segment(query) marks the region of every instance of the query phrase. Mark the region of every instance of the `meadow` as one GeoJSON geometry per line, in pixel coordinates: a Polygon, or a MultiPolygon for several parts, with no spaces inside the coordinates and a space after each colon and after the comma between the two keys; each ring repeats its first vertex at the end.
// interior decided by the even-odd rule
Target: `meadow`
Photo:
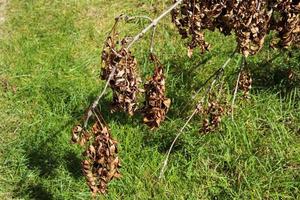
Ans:
{"type": "MultiPolygon", "coordinates": [[[[206,32],[207,39],[212,45],[211,51],[203,55],[196,51],[190,60],[184,43],[168,16],[158,25],[155,40],[155,51],[165,66],[167,93],[172,102],[167,118],[160,128],[152,130],[142,124],[140,116],[129,117],[124,113],[109,113],[111,91],[102,99],[99,105],[115,139],[119,141],[119,155],[122,166],[121,170],[122,178],[110,182],[108,194],[96,199],[273,199],[300,199],[300,49],[291,49],[285,52],[269,48],[270,37],[266,42],[265,47],[256,55],[247,59],[247,65],[253,76],[253,84],[249,100],[245,100],[239,91],[235,105],[234,120],[229,116],[223,118],[220,128],[211,133],[205,134],[199,132],[202,123],[199,117],[194,118],[176,144],[171,154],[164,179],[159,180],[158,176],[167,151],[179,130],[193,110],[197,101],[190,98],[210,75],[225,62],[235,49],[236,42],[233,36],[225,37],[217,32],[206,32]],[[293,69],[295,81],[291,83],[286,72],[293,69]]],[[[95,0],[91,1],[77,0],[55,1],[33,0],[10,0],[6,6],[5,21],[1,26],[0,49],[0,199],[92,199],[81,170],[82,148],[70,143],[72,127],[80,120],[84,112],[106,83],[99,78],[101,66],[101,53],[104,40],[114,22],[114,18],[120,14],[156,16],[170,5],[170,1],[134,0],[95,0]]],[[[131,49],[139,63],[139,70],[144,81],[151,75],[153,66],[148,59],[150,33],[131,49]]],[[[225,71],[226,97],[231,100],[238,70],[237,63],[241,56],[235,55],[225,71]]],[[[121,31],[132,35],[136,34],[148,24],[144,19],[124,25],[121,31]]]]}

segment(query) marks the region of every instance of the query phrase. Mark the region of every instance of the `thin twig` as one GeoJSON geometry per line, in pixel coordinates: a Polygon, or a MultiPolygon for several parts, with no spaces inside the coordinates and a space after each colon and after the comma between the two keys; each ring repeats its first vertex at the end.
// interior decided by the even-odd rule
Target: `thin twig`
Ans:
{"type": "Polygon", "coordinates": [[[160,15],[160,16],[153,20],[151,24],[150,24],[134,37],[132,41],[128,44],[127,49],[131,48],[132,45],[137,41],[144,36],[145,33],[149,31],[149,30],[157,25],[159,21],[163,18],[175,8],[184,0],[179,0],[171,6],[160,15]]]}
{"type": "Polygon", "coordinates": [[[129,16],[125,15],[125,17],[124,17],[126,22],[128,22],[136,19],[140,19],[140,18],[149,20],[151,22],[154,20],[148,16],[139,16],[141,15],[135,16],[129,16]]]}
{"type": "MultiPolygon", "coordinates": [[[[229,63],[232,58],[235,55],[236,51],[235,51],[230,55],[230,59],[229,57],[228,60],[217,70],[202,84],[195,94],[191,97],[193,101],[197,96],[198,96],[198,95],[211,79],[217,76],[222,73],[225,69],[226,67],[229,63]]],[[[188,105],[184,106],[183,110],[185,110],[187,106],[188,105]]]]}
{"type": "Polygon", "coordinates": [[[188,119],[184,125],[180,130],[178,134],[177,134],[170,147],[166,156],[166,160],[165,158],[163,166],[160,172],[159,179],[161,179],[162,178],[166,167],[168,163],[169,157],[174,145],[175,145],[176,142],[179,137],[183,132],[185,128],[194,116],[197,113],[198,109],[195,109],[194,111],[188,119]]]}
{"type": "Polygon", "coordinates": [[[156,26],[154,26],[153,29],[151,38],[150,47],[150,54],[152,54],[154,50],[154,41],[156,30],[156,26]]]}
{"type": "Polygon", "coordinates": [[[192,99],[195,99],[198,94],[200,93],[203,88],[203,86],[205,86],[211,79],[212,78],[214,77],[226,68],[226,67],[229,63],[233,57],[235,55],[236,51],[234,51],[223,65],[212,75],[208,78],[205,82],[197,91],[192,97],[192,99]]]}
{"type": "MultiPolygon", "coordinates": [[[[152,24],[153,20],[153,19],[148,16],[141,15],[135,16],[129,16],[125,15],[124,18],[126,22],[127,22],[137,19],[144,19],[149,20],[152,24]]],[[[150,45],[150,53],[153,53],[154,47],[154,39],[156,31],[156,27],[158,26],[155,25],[151,28],[153,28],[152,33],[150,45]]]]}
{"type": "MultiPolygon", "coordinates": [[[[239,84],[242,68],[243,70],[245,59],[245,57],[243,56],[241,65],[240,66],[240,67],[236,83],[233,97],[231,107],[231,115],[233,121],[234,119],[234,105],[237,94],[239,84]]],[[[238,64],[240,61],[239,59],[238,64]]]]}
{"type": "MultiPolygon", "coordinates": [[[[163,163],[163,166],[160,172],[159,178],[160,180],[163,176],[167,166],[170,154],[177,140],[181,135],[183,132],[184,134],[184,130],[189,123],[195,115],[200,110],[201,106],[205,99],[205,95],[206,96],[205,94],[197,104],[195,109],[188,119],[184,125],[179,131],[172,143],[168,151],[165,159],[163,163]]],[[[223,69],[223,70],[219,70],[218,69],[219,73],[215,73],[215,78],[207,89],[206,94],[209,94],[211,91],[215,83],[222,77],[223,73],[224,68],[226,67],[228,63],[227,63],[223,69]]]]}
{"type": "MultiPolygon", "coordinates": [[[[149,17],[145,16],[137,16],[129,17],[123,14],[115,18],[115,23],[110,33],[114,32],[117,25],[120,19],[124,19],[128,21],[132,20],[136,18],[144,18],[150,20],[151,22],[149,25],[133,38],[131,42],[128,45],[126,49],[129,50],[130,47],[137,41],[141,38],[142,38],[144,34],[152,28],[153,28],[152,38],[151,41],[150,52],[152,52],[153,51],[154,37],[156,27],[159,21],[169,13],[183,1],[184,0],[179,0],[171,6],[159,16],[157,18],[153,20],[149,17]]],[[[90,118],[93,114],[93,111],[97,106],[100,100],[105,93],[108,87],[110,81],[114,75],[116,70],[116,67],[114,66],[111,73],[110,74],[108,80],[107,80],[104,88],[87,112],[86,117],[84,123],[84,128],[87,128],[88,122],[90,118]]]]}
{"type": "MultiPolygon", "coordinates": [[[[90,117],[93,116],[94,109],[96,108],[100,100],[104,94],[105,94],[108,87],[110,81],[115,74],[116,68],[116,66],[113,66],[112,70],[106,82],[105,87],[101,91],[98,96],[97,98],[92,104],[89,108],[86,114],[84,122],[84,127],[86,130],[90,117]]],[[[107,37],[112,34],[115,35],[116,28],[120,20],[124,18],[124,14],[122,14],[115,18],[115,22],[112,28],[107,37]]],[[[120,57],[122,55],[119,55],[113,48],[112,50],[116,55],[120,57]]],[[[104,50],[105,46],[105,44],[103,48],[104,50]]]]}
{"type": "Polygon", "coordinates": [[[84,128],[87,128],[88,122],[90,118],[93,114],[93,111],[97,106],[100,100],[105,93],[107,89],[110,82],[110,81],[114,75],[116,70],[116,66],[113,66],[113,68],[110,74],[108,79],[107,80],[104,88],[101,93],[100,93],[95,101],[94,101],[92,105],[89,109],[87,113],[87,114],[84,124],[84,128]]]}

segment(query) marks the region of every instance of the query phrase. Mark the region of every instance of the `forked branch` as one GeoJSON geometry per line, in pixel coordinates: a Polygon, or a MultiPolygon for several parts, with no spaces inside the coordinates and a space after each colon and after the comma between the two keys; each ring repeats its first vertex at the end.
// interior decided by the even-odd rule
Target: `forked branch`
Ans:
{"type": "MultiPolygon", "coordinates": [[[[229,63],[231,59],[234,56],[231,56],[222,66],[221,68],[217,70],[214,74],[205,81],[205,85],[207,83],[214,77],[213,81],[211,83],[207,89],[205,93],[206,93],[197,104],[195,109],[181,129],[179,131],[172,143],[168,151],[165,159],[163,163],[163,166],[160,172],[159,179],[161,179],[164,175],[168,162],[170,154],[175,144],[179,137],[183,134],[185,129],[194,116],[196,115],[201,108],[201,106],[204,101],[207,94],[209,94],[216,83],[222,76],[225,68],[229,63]]],[[[202,88],[201,86],[201,89],[196,93],[199,93],[202,88]]],[[[234,52],[232,55],[233,55],[236,53],[234,52]]]]}
{"type": "MultiPolygon", "coordinates": [[[[146,16],[142,16],[130,17],[122,15],[116,18],[116,22],[114,26],[112,31],[114,31],[114,29],[118,21],[124,17],[125,21],[129,21],[136,18],[143,18],[147,19],[152,22],[151,23],[133,38],[130,42],[126,47],[127,51],[131,48],[133,44],[143,37],[145,33],[152,29],[154,29],[153,30],[150,47],[150,51],[152,54],[153,50],[154,42],[154,38],[156,27],[159,21],[165,17],[168,14],[182,2],[184,0],[179,0],[171,6],[155,19],[153,21],[150,17],[146,16]]],[[[87,128],[90,117],[92,117],[93,113],[93,111],[97,106],[98,105],[100,100],[106,92],[107,89],[110,81],[113,77],[115,74],[116,68],[115,70],[115,66],[109,75],[109,77],[106,82],[104,89],[100,93],[97,98],[90,107],[87,112],[84,122],[84,126],[85,130],[87,128]]]]}
{"type": "Polygon", "coordinates": [[[155,19],[153,20],[151,24],[150,24],[134,37],[132,41],[128,44],[127,49],[131,48],[132,45],[145,35],[145,33],[149,31],[152,28],[156,26],[157,26],[158,22],[162,19],[174,9],[184,0],[179,0],[171,6],[166,10],[159,16],[155,19]]]}

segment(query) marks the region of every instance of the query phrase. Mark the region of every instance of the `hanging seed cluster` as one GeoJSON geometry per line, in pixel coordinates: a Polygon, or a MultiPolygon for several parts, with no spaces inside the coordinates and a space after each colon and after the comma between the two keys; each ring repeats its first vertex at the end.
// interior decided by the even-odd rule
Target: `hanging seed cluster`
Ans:
{"type": "Polygon", "coordinates": [[[117,142],[114,140],[112,138],[108,128],[103,122],[99,121],[92,126],[93,139],[94,139],[91,145],[87,147],[87,149],[84,153],[86,159],[82,162],[82,166],[83,172],[86,177],[87,183],[90,189],[93,194],[101,193],[103,194],[107,192],[107,186],[110,181],[114,178],[119,178],[120,176],[119,170],[120,164],[119,159],[117,155],[118,151],[117,150],[117,142]]]}
{"type": "Polygon", "coordinates": [[[280,1],[276,1],[276,3],[274,3],[274,13],[276,14],[272,19],[272,24],[271,28],[277,31],[278,32],[278,36],[280,40],[277,45],[283,48],[287,48],[293,44],[299,45],[300,43],[300,2],[296,0],[291,1],[289,0],[282,0],[280,1]]]}
{"type": "Polygon", "coordinates": [[[236,35],[236,39],[238,44],[238,51],[247,57],[249,55],[253,55],[257,53],[263,46],[265,38],[267,35],[269,28],[270,21],[272,12],[267,9],[267,1],[255,0],[249,1],[242,1],[234,5],[233,12],[234,30],[236,35]]]}
{"type": "Polygon", "coordinates": [[[117,43],[117,34],[108,37],[102,54],[102,61],[104,66],[102,69],[102,79],[106,80],[110,79],[109,83],[113,93],[112,112],[119,111],[123,111],[129,114],[129,115],[133,115],[137,108],[137,95],[139,91],[139,85],[141,81],[138,75],[137,70],[137,62],[135,58],[131,54],[131,52],[127,51],[125,47],[126,40],[122,40],[120,43],[120,50],[118,50],[117,43]]]}
{"type": "Polygon", "coordinates": [[[171,103],[170,99],[166,97],[165,79],[163,66],[161,64],[156,57],[153,54],[150,56],[151,60],[155,65],[154,73],[152,77],[148,82],[144,84],[145,92],[145,101],[143,111],[144,118],[143,119],[144,123],[150,127],[151,128],[159,127],[162,121],[164,121],[166,114],[167,113],[171,103]]]}
{"type": "Polygon", "coordinates": [[[242,70],[240,76],[240,78],[238,84],[238,88],[243,91],[243,94],[244,98],[249,98],[249,93],[252,87],[252,78],[249,70],[242,70]]]}
{"type": "Polygon", "coordinates": [[[300,26],[300,5],[299,1],[285,0],[269,1],[271,0],[234,0],[230,1],[226,0],[183,0],[182,6],[172,11],[172,21],[177,27],[182,38],[190,38],[188,45],[188,55],[191,56],[196,46],[200,48],[201,53],[203,53],[209,49],[209,44],[205,41],[204,32],[206,30],[213,31],[217,29],[226,36],[234,32],[236,36],[237,46],[238,52],[246,56],[253,55],[257,53],[263,46],[265,38],[271,29],[277,31],[280,41],[280,47],[289,47],[295,42],[299,42],[300,26]]]}
{"type": "Polygon", "coordinates": [[[110,131],[103,118],[99,112],[95,113],[95,115],[97,122],[92,126],[91,130],[86,130],[79,125],[75,126],[72,131],[72,137],[71,141],[86,147],[86,150],[82,153],[85,158],[82,164],[82,169],[83,173],[86,178],[87,183],[93,195],[99,193],[103,194],[107,192],[107,187],[110,181],[114,178],[118,178],[121,176],[119,171],[120,165],[120,161],[118,157],[117,141],[112,138],[110,131]]]}
{"type": "Polygon", "coordinates": [[[204,121],[203,119],[202,127],[200,131],[200,132],[207,133],[211,132],[217,129],[219,126],[221,122],[222,117],[225,113],[225,110],[224,105],[223,105],[219,102],[215,100],[213,100],[209,102],[207,108],[203,109],[202,112],[202,113],[205,117],[204,121]]]}
{"type": "Polygon", "coordinates": [[[86,144],[90,139],[91,138],[91,134],[87,131],[83,129],[81,125],[76,125],[72,130],[72,137],[71,139],[72,143],[77,143],[81,145],[82,146],[86,144]]]}

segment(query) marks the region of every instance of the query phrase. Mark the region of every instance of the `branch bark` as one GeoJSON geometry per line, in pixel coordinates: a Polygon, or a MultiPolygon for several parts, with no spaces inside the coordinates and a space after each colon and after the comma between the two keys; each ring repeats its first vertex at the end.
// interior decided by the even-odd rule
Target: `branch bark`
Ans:
{"type": "Polygon", "coordinates": [[[136,42],[145,35],[145,33],[149,31],[149,30],[157,25],[159,21],[163,18],[179,5],[183,0],[179,0],[171,6],[160,15],[160,16],[153,20],[151,24],[150,24],[134,37],[132,41],[128,44],[127,49],[130,49],[135,42],[136,42]]]}
{"type": "Polygon", "coordinates": [[[234,105],[237,94],[239,84],[242,68],[243,70],[245,59],[245,57],[243,56],[241,65],[239,69],[238,77],[237,78],[235,87],[232,101],[231,108],[231,115],[233,121],[234,119],[234,105]]]}
{"type": "MultiPolygon", "coordinates": [[[[154,38],[156,27],[159,21],[163,18],[168,14],[182,2],[184,0],[179,0],[171,6],[155,19],[153,21],[150,17],[144,16],[140,16],[130,17],[122,15],[116,18],[116,22],[114,26],[113,27],[112,31],[115,31],[115,28],[118,22],[121,18],[125,18],[125,20],[131,20],[137,18],[143,18],[147,19],[151,21],[151,23],[138,34],[133,38],[126,48],[128,51],[132,46],[133,44],[143,37],[145,33],[149,31],[152,27],[154,29],[153,30],[150,47],[150,52],[153,52],[154,38]]],[[[96,108],[99,103],[100,100],[104,94],[105,94],[108,87],[110,81],[114,75],[116,71],[115,66],[109,76],[108,80],[107,80],[104,88],[97,98],[90,107],[87,112],[84,122],[84,128],[87,128],[88,122],[90,118],[93,114],[94,109],[96,108]]]]}

